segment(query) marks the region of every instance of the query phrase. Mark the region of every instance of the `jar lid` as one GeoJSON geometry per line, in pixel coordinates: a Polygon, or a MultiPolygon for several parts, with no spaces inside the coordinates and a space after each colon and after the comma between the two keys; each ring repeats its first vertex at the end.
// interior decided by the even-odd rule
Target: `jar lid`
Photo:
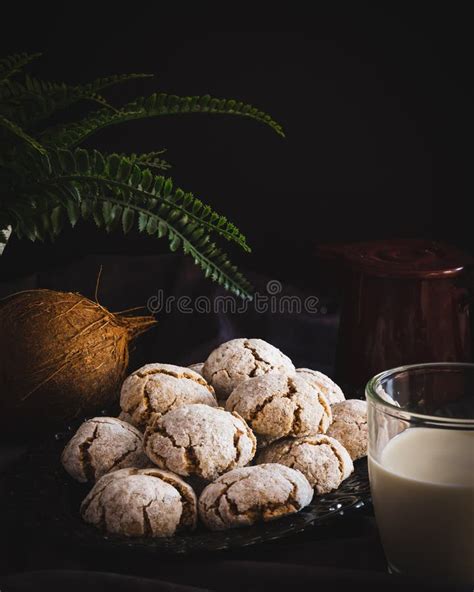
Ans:
{"type": "Polygon", "coordinates": [[[369,275],[396,278],[440,278],[457,275],[474,262],[474,258],[453,246],[435,241],[415,239],[393,239],[385,240],[345,244],[324,245],[318,248],[318,252],[321,256],[344,260],[353,269],[359,270],[369,275]]]}

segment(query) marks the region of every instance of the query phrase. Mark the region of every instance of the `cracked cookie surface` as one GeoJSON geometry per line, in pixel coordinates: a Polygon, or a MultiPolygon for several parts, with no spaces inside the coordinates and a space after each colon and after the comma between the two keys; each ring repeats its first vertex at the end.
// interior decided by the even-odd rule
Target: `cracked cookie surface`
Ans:
{"type": "Polygon", "coordinates": [[[251,525],[258,522],[264,522],[297,512],[310,503],[313,496],[313,489],[302,473],[283,465],[271,463],[236,469],[223,475],[204,489],[199,499],[199,515],[204,524],[211,530],[218,530],[251,525]]]}
{"type": "Polygon", "coordinates": [[[226,399],[237,385],[250,378],[263,375],[272,372],[289,373],[293,374],[295,370],[294,366],[290,359],[279,350],[270,344],[260,339],[253,338],[249,339],[239,338],[223,343],[211,353],[204,365],[203,374],[207,381],[214,386],[219,399],[226,399]]]}
{"type": "Polygon", "coordinates": [[[340,442],[347,449],[353,461],[367,455],[368,436],[367,415],[367,402],[362,400],[354,399],[350,399],[332,406],[333,418],[333,422],[326,433],[340,442]]]}
{"type": "Polygon", "coordinates": [[[236,387],[226,402],[226,410],[235,411],[247,421],[254,432],[265,442],[284,437],[293,437],[326,432],[331,420],[331,407],[322,392],[312,386],[304,379],[296,375],[291,376],[284,374],[272,373],[250,379],[236,387]]]}
{"type": "Polygon", "coordinates": [[[297,374],[306,380],[311,384],[317,388],[320,388],[328,400],[330,405],[344,401],[345,397],[341,388],[326,375],[318,371],[306,368],[300,368],[296,370],[297,374]]]}
{"type": "Polygon", "coordinates": [[[158,537],[171,536],[178,531],[195,529],[197,519],[197,499],[191,487],[176,475],[157,468],[149,468],[143,469],[127,468],[106,475],[99,480],[81,504],[81,515],[84,520],[106,532],[132,537],[158,537]]]}
{"type": "Polygon", "coordinates": [[[184,476],[196,475],[207,480],[213,480],[221,474],[234,468],[244,466],[250,462],[255,455],[256,439],[246,422],[237,414],[230,413],[221,408],[214,408],[200,404],[181,406],[171,411],[148,426],[144,438],[144,449],[150,460],[159,466],[184,476]]]}
{"type": "Polygon", "coordinates": [[[121,411],[118,417],[118,419],[127,423],[139,429],[138,426],[136,426],[131,415],[128,413],[124,411],[121,411]]]}
{"type": "Polygon", "coordinates": [[[292,439],[281,440],[270,445],[260,452],[257,459],[257,464],[268,463],[279,463],[302,472],[318,494],[328,493],[338,488],[344,479],[348,478],[354,469],[352,460],[346,449],[335,439],[322,434],[292,439]]]}
{"type": "Polygon", "coordinates": [[[129,415],[134,425],[144,430],[148,424],[169,411],[183,405],[195,403],[200,403],[212,406],[217,405],[213,387],[207,383],[203,377],[191,369],[168,364],[160,364],[156,363],[146,365],[131,374],[122,385],[120,401],[121,409],[129,415]]]}
{"type": "Polygon", "coordinates": [[[143,435],[131,425],[116,418],[108,417],[96,417],[83,423],[65,447],[61,456],[61,461],[66,471],[76,480],[82,482],[93,482],[99,479],[105,474],[111,471],[128,467],[145,467],[149,462],[143,451],[143,435]]]}

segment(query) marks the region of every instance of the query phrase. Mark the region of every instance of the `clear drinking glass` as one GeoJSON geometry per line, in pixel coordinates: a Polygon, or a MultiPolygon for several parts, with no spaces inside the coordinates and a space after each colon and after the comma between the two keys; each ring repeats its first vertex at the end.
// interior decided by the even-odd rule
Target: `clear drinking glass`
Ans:
{"type": "Polygon", "coordinates": [[[366,388],[368,407],[369,443],[368,457],[370,482],[376,518],[390,571],[394,573],[449,579],[456,583],[474,585],[474,364],[434,363],[399,367],[379,374],[369,381],[366,388]]]}

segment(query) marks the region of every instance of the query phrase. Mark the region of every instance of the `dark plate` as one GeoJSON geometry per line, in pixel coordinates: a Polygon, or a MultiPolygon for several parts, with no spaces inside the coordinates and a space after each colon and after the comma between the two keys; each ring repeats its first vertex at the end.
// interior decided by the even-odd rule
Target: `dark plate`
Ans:
{"type": "Polygon", "coordinates": [[[327,495],[314,497],[312,503],[297,514],[266,523],[220,532],[210,532],[200,525],[195,532],[168,538],[157,538],[153,539],[137,538],[132,539],[105,535],[82,521],[79,516],[79,505],[91,487],[75,483],[60,466],[59,457],[65,442],[70,434],[45,443],[29,453],[22,465],[21,473],[16,471],[9,489],[23,509],[22,518],[33,529],[47,530],[49,536],[56,538],[65,537],[68,541],[108,550],[124,550],[128,548],[148,552],[169,553],[173,555],[215,551],[243,547],[274,540],[298,533],[325,521],[332,516],[342,514],[348,510],[363,507],[370,499],[370,493],[366,458],[355,462],[355,471],[341,486],[338,490],[327,495]]]}

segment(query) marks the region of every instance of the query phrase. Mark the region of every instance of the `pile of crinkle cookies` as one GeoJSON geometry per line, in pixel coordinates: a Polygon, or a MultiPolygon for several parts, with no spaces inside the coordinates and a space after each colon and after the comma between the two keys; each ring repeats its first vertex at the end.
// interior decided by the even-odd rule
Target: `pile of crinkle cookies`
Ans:
{"type": "Polygon", "coordinates": [[[131,537],[164,537],[195,528],[199,519],[210,530],[220,530],[272,520],[299,511],[310,503],[314,493],[322,495],[338,488],[354,469],[353,461],[367,454],[367,409],[364,400],[346,400],[340,388],[324,374],[306,368],[296,369],[290,359],[275,347],[260,339],[235,339],[222,344],[213,351],[205,363],[184,367],[158,363],[148,364],[131,374],[123,383],[120,401],[122,412],[118,418],[97,417],[84,422],[64,449],[61,460],[66,471],[76,480],[95,484],[80,506],[83,519],[108,533],[131,537]]]}

